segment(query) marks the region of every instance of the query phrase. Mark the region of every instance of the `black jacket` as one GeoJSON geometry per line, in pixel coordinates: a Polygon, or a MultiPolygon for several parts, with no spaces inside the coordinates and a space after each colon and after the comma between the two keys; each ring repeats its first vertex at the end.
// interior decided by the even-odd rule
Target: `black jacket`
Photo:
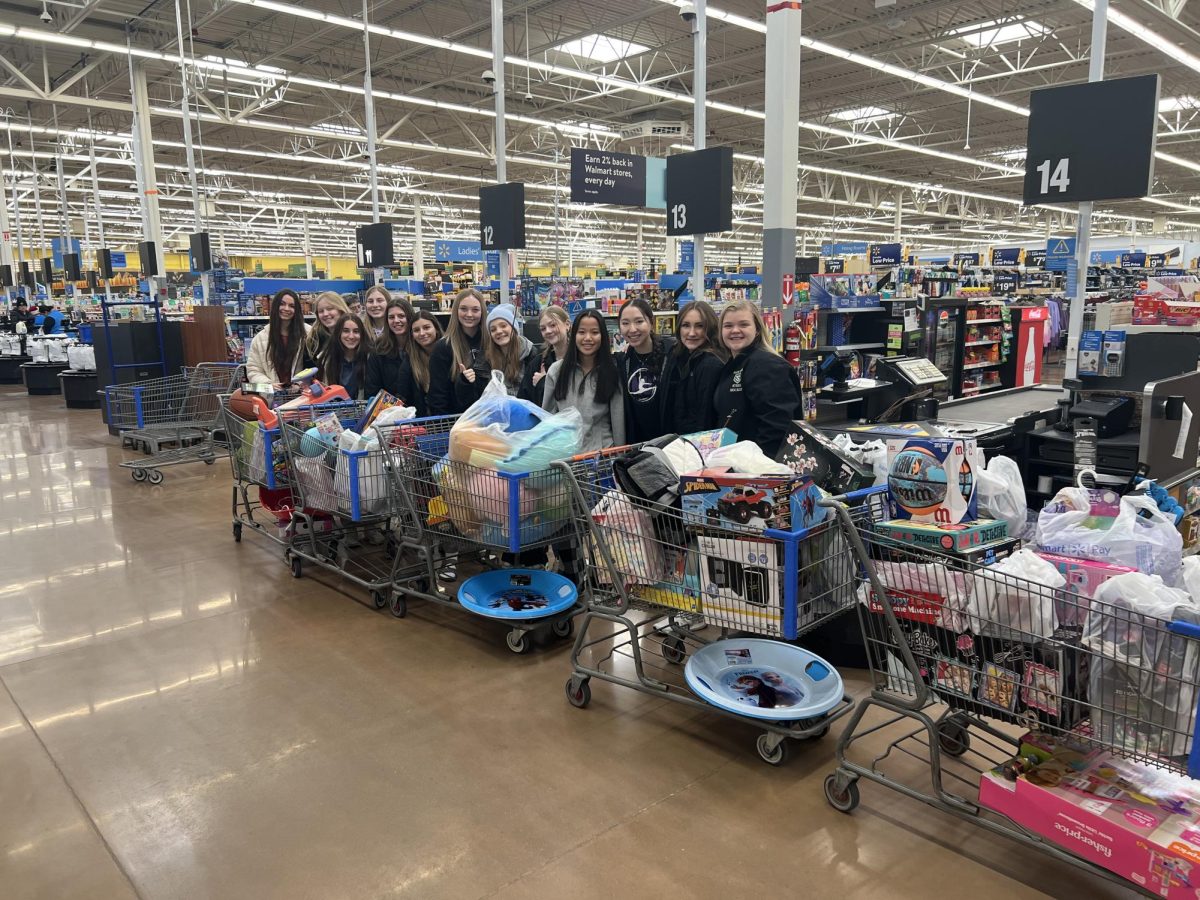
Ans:
{"type": "Polygon", "coordinates": [[[617,355],[616,359],[625,397],[626,438],[631,443],[643,442],[661,436],[661,383],[667,357],[675,345],[675,338],[657,334],[652,337],[654,348],[649,358],[641,358],[631,347],[617,355]]]}
{"type": "MultiPolygon", "coordinates": [[[[454,387],[456,402],[464,410],[480,398],[491,376],[491,369],[486,359],[480,353],[472,367],[475,373],[475,381],[469,382],[459,374],[454,380],[454,387]]],[[[540,357],[534,344],[522,335],[517,335],[523,343],[521,355],[521,371],[516,383],[505,383],[510,396],[520,396],[520,390],[527,381],[532,382],[532,375],[540,363],[540,357]]]]}
{"type": "Polygon", "coordinates": [[[398,392],[392,392],[404,401],[406,405],[416,409],[416,416],[420,418],[431,415],[427,398],[427,392],[422,390],[416,380],[412,367],[411,359],[406,355],[401,363],[397,377],[397,384],[398,392]]]}
{"type": "MultiPolygon", "coordinates": [[[[453,354],[447,338],[442,338],[437,342],[431,354],[430,365],[430,382],[427,399],[429,415],[447,415],[462,413],[467,407],[459,404],[454,387],[455,376],[459,374],[450,372],[453,359],[453,354]]],[[[473,338],[468,338],[473,363],[478,357],[480,349],[482,330],[478,330],[473,338]]]]}
{"type": "Polygon", "coordinates": [[[544,377],[534,385],[533,378],[538,371],[548,372],[551,366],[558,358],[553,348],[545,345],[540,345],[536,349],[533,359],[526,367],[524,376],[517,396],[541,406],[544,398],[544,377]]]}
{"type": "Polygon", "coordinates": [[[799,380],[795,370],[780,356],[763,348],[753,348],[739,354],[724,364],[720,372],[713,403],[717,427],[728,427],[742,440],[755,441],[769,458],[774,459],[791,423],[802,415],[799,380]]]}
{"type": "Polygon", "coordinates": [[[714,353],[707,350],[689,353],[685,350],[669,356],[660,387],[661,433],[685,435],[718,427],[717,416],[712,402],[723,367],[723,360],[714,353]]]}
{"type": "Polygon", "coordinates": [[[365,384],[367,397],[372,397],[382,389],[407,402],[408,398],[401,393],[400,374],[408,355],[401,350],[392,355],[383,355],[372,352],[367,361],[365,384]]]}

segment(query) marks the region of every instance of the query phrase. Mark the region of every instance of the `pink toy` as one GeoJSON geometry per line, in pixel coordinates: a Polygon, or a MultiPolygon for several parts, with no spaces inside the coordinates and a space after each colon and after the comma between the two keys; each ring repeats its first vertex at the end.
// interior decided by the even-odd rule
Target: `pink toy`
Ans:
{"type": "Polygon", "coordinates": [[[1084,625],[1090,606],[1090,602],[1101,585],[1114,576],[1137,571],[1130,567],[1063,556],[1037,551],[1037,555],[1054,565],[1067,581],[1066,590],[1078,596],[1060,597],[1056,602],[1057,619],[1061,625],[1084,625]]]}

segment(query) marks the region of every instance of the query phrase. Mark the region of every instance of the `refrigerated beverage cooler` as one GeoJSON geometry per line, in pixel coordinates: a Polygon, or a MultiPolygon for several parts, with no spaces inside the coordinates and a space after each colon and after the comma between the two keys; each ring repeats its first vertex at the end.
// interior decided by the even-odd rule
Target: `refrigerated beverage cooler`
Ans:
{"type": "Polygon", "coordinates": [[[962,385],[965,332],[965,313],[967,302],[966,298],[925,298],[920,301],[922,336],[921,355],[930,360],[949,380],[951,398],[962,396],[962,385]]]}

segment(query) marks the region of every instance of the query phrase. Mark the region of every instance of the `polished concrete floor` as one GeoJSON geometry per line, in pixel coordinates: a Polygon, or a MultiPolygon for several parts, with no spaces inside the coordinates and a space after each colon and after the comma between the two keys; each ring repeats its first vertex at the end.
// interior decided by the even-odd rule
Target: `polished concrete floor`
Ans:
{"type": "Polygon", "coordinates": [[[776,896],[925,898],[950,891],[983,898],[1124,896],[1122,891],[1036,852],[875,785],[862,783],[862,806],[849,817],[828,808],[821,783],[832,767],[834,740],[796,746],[787,767],[770,769],[753,752],[754,728],[598,682],[589,709],[574,710],[563,697],[568,651],[561,646],[518,658],[504,647],[501,632],[415,605],[405,621],[374,611],[324,578],[291,579],[275,547],[230,538],[228,466],[169,469],[161,487],[133,484],[96,412],[65,410],[59,397],[29,398],[17,388],[0,390],[0,898],[25,898],[547,898],[776,896]]]}

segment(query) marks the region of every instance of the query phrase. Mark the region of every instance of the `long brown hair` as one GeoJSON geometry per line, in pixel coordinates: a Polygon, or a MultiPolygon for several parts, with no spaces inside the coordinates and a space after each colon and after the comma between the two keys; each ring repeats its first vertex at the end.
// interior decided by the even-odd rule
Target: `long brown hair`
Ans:
{"type": "Polygon", "coordinates": [[[414,309],[408,300],[394,296],[388,303],[384,315],[385,329],[383,333],[374,343],[373,352],[382,356],[396,356],[402,351],[407,352],[408,346],[411,342],[411,326],[414,316],[414,309]],[[409,328],[403,336],[397,337],[392,331],[387,321],[389,312],[394,308],[399,308],[404,312],[409,328]]]}
{"type": "Polygon", "coordinates": [[[451,350],[450,377],[454,378],[460,370],[460,366],[471,367],[472,356],[467,336],[464,332],[458,317],[459,308],[464,299],[473,298],[481,305],[481,315],[478,327],[480,332],[480,349],[486,353],[490,342],[486,324],[487,305],[484,296],[476,289],[464,289],[456,295],[451,308],[449,325],[446,330],[446,340],[451,350]]]}
{"type": "MultiPolygon", "coordinates": [[[[414,378],[423,393],[428,391],[430,382],[430,358],[433,345],[442,338],[444,332],[440,322],[430,311],[417,309],[409,322],[409,331],[410,337],[415,323],[422,320],[431,322],[435,329],[436,338],[433,344],[428,348],[422,346],[414,339],[409,341],[408,355],[414,378]]],[[[413,398],[404,398],[410,400],[413,398]]]]}
{"type": "MultiPolygon", "coordinates": [[[[393,298],[389,290],[381,284],[375,284],[363,293],[363,311],[362,320],[368,329],[366,335],[372,345],[376,339],[374,333],[375,326],[367,309],[367,300],[373,294],[378,294],[384,298],[385,304],[390,304],[393,298]]],[[[387,333],[386,320],[386,305],[385,306],[383,325],[383,332],[387,333]]]]}
{"type": "Polygon", "coordinates": [[[332,330],[331,337],[324,351],[321,369],[324,381],[329,384],[340,384],[342,368],[346,360],[346,355],[341,340],[342,330],[346,324],[352,322],[358,325],[361,337],[359,346],[355,352],[354,361],[356,381],[360,390],[365,387],[366,362],[370,346],[370,340],[364,322],[353,313],[345,313],[339,317],[332,330]]]}
{"type": "Polygon", "coordinates": [[[313,310],[316,318],[306,340],[306,346],[310,356],[315,357],[321,353],[331,333],[321,322],[319,314],[321,303],[327,303],[339,310],[339,315],[349,314],[350,310],[342,296],[334,291],[324,291],[318,295],[314,303],[313,310]]]}
{"type": "Polygon", "coordinates": [[[305,338],[305,328],[303,308],[298,294],[293,290],[285,288],[277,292],[273,297],[269,314],[267,354],[278,380],[284,384],[289,383],[294,374],[293,367],[305,338]],[[279,310],[284,297],[292,299],[294,311],[292,318],[285,328],[279,310]]]}
{"type": "Polygon", "coordinates": [[[489,324],[488,331],[489,339],[484,348],[485,356],[491,369],[502,371],[507,382],[511,384],[516,382],[520,379],[522,370],[521,355],[524,343],[521,332],[513,325],[502,319],[496,319],[508,325],[512,333],[508,343],[503,346],[498,345],[491,337],[489,324]]]}
{"type": "Polygon", "coordinates": [[[694,312],[700,315],[707,340],[707,343],[699,351],[712,353],[723,360],[728,356],[721,343],[719,319],[709,303],[702,300],[696,300],[688,303],[679,310],[675,332],[676,342],[671,355],[684,358],[688,357],[691,351],[686,348],[682,340],[682,327],[684,319],[688,314],[694,312]]]}

